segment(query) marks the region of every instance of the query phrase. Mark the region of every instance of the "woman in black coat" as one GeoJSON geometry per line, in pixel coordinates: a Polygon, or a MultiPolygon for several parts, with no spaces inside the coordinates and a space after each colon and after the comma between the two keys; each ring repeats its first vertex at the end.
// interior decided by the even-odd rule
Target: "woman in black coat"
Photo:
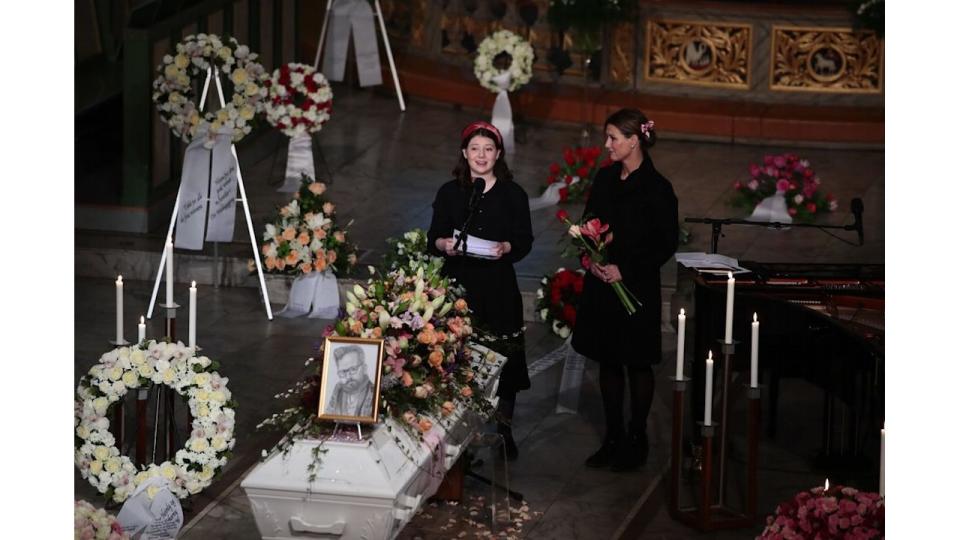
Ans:
{"type": "Polygon", "coordinates": [[[584,218],[598,218],[610,227],[614,237],[608,248],[608,264],[591,263],[585,281],[572,338],[572,345],[576,351],[600,363],[599,378],[606,425],[606,434],[602,447],[585,461],[587,466],[596,467],[610,466],[615,470],[633,470],[646,462],[649,446],[646,434],[646,421],[653,398],[654,380],[651,366],[661,360],[661,310],[660,267],[673,256],[678,244],[678,204],[670,182],[657,171],[647,151],[657,140],[652,124],[641,111],[623,108],[609,117],[605,123],[606,147],[613,163],[597,172],[584,212],[584,218]],[[610,284],[621,280],[642,304],[633,315],[628,315],[610,284]],[[625,375],[630,388],[631,418],[628,432],[624,430],[623,408],[625,375]]]}
{"type": "Polygon", "coordinates": [[[474,122],[461,133],[461,155],[453,173],[455,178],[440,187],[433,204],[433,216],[428,235],[428,246],[432,253],[445,256],[444,272],[465,287],[467,301],[477,327],[500,336],[510,336],[501,352],[507,357],[498,388],[500,422],[497,429],[504,437],[508,459],[515,459],[518,452],[510,426],[515,405],[516,393],[530,387],[524,348],[522,300],[513,266],[531,251],[533,238],[528,199],[524,190],[514,182],[503,157],[502,134],[488,122],[474,122]],[[462,246],[455,249],[454,229],[463,230],[472,203],[474,209],[467,234],[497,243],[487,259],[462,254],[462,246]]]}

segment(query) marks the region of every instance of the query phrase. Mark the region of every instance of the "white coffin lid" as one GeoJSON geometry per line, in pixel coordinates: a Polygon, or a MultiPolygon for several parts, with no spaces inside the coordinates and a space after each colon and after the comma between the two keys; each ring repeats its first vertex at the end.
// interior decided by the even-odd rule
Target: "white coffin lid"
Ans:
{"type": "MultiPolygon", "coordinates": [[[[363,431],[374,430],[372,437],[362,442],[325,441],[321,445],[326,452],[322,453],[315,480],[310,482],[307,468],[313,461],[312,450],[321,444],[320,440],[300,439],[294,443],[286,456],[274,454],[258,465],[240,484],[246,490],[250,489],[300,493],[311,493],[315,496],[330,495],[384,499],[391,502],[404,490],[411,478],[421,470],[439,481],[449,467],[447,457],[455,458],[459,456],[464,437],[472,431],[468,423],[473,415],[458,407],[452,414],[442,420],[432,419],[435,425],[428,434],[436,434],[439,440],[444,442],[445,455],[434,457],[426,444],[414,438],[392,418],[374,426],[362,426],[363,431]],[[402,440],[402,447],[395,442],[395,438],[402,440]]],[[[489,362],[485,358],[488,348],[471,343],[477,380],[489,398],[495,391],[495,381],[506,359],[497,353],[489,362]]],[[[355,426],[347,425],[340,429],[353,430],[355,426]]]]}

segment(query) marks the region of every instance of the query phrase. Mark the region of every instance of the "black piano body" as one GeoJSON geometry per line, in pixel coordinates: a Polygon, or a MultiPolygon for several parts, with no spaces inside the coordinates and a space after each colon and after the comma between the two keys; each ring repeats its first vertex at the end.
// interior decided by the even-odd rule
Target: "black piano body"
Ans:
{"type": "MultiPolygon", "coordinates": [[[[731,388],[731,396],[744,395],[738,391],[749,378],[751,320],[756,312],[760,323],[760,382],[766,386],[765,416],[768,437],[784,426],[778,423],[781,380],[800,377],[823,391],[821,458],[834,465],[863,461],[865,455],[873,463],[884,416],[884,273],[882,265],[764,263],[742,261],[741,266],[751,271],[736,275],[733,338],[739,342],[732,368],[740,376],[731,388]]],[[[705,274],[680,266],[678,270],[678,287],[673,299],[673,325],[681,306],[687,310],[687,365],[693,379],[692,402],[693,420],[702,420],[704,360],[711,349],[717,359],[725,326],[727,275],[705,274]]]]}

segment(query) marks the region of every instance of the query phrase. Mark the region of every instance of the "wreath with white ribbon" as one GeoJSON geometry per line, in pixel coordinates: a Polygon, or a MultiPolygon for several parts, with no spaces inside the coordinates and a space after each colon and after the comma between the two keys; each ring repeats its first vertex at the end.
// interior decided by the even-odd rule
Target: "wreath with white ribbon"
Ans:
{"type": "Polygon", "coordinates": [[[172,493],[182,498],[198,493],[210,485],[214,476],[227,463],[227,454],[234,445],[235,405],[227,388],[228,379],[220,376],[216,371],[218,364],[205,356],[195,356],[193,349],[180,343],[169,343],[150,340],[132,347],[120,347],[104,354],[82,379],[78,385],[75,404],[75,463],[83,477],[109,499],[122,504],[144,481],[157,476],[166,480],[172,493]],[[192,417],[191,434],[184,447],[175,454],[174,460],[151,465],[139,471],[130,458],[120,454],[109,428],[108,409],[128,392],[153,383],[166,385],[187,398],[192,417]]]}
{"type": "Polygon", "coordinates": [[[301,134],[318,132],[330,117],[333,95],[331,87],[322,73],[318,72],[311,66],[298,63],[288,63],[274,71],[271,78],[264,83],[268,91],[267,98],[264,105],[268,122],[288,136],[293,137],[301,134]]]}
{"type": "Polygon", "coordinates": [[[481,85],[492,92],[497,93],[503,90],[512,92],[529,82],[532,76],[532,69],[534,57],[534,51],[531,44],[518,35],[508,30],[500,30],[485,38],[480,44],[478,48],[474,66],[474,72],[481,85]],[[509,86],[502,88],[495,83],[494,78],[509,73],[509,86]],[[500,64],[502,60],[506,60],[509,55],[509,67],[501,69],[495,63],[500,64]]]}
{"type": "MultiPolygon", "coordinates": [[[[216,133],[230,133],[234,142],[238,142],[251,131],[250,121],[263,110],[263,98],[266,93],[261,81],[266,77],[264,68],[256,60],[258,55],[232,37],[221,39],[218,35],[202,34],[190,35],[176,45],[176,56],[165,55],[157,70],[160,74],[154,81],[152,98],[163,121],[168,124],[175,135],[188,143],[199,136],[207,136],[211,146],[216,133]],[[225,97],[225,106],[214,112],[202,112],[194,101],[195,91],[192,83],[196,78],[205,79],[209,69],[215,69],[226,76],[232,84],[233,94],[225,97]]],[[[207,94],[218,91],[212,76],[207,94]]]]}

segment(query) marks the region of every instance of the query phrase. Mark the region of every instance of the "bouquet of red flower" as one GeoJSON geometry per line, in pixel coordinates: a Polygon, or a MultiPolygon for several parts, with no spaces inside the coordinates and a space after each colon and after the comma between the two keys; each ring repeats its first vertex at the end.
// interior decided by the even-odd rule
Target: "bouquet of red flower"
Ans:
{"type": "Polygon", "coordinates": [[[779,192],[784,195],[789,215],[802,221],[809,221],[818,213],[836,210],[838,203],[831,194],[824,195],[820,190],[821,179],[814,173],[808,161],[799,159],[797,155],[788,153],[781,155],[766,155],[763,159],[763,166],[753,164],[749,165],[750,179],[745,181],[737,180],[734,184],[735,194],[731,204],[752,212],[761,201],[779,192]]]}
{"type": "Polygon", "coordinates": [[[775,515],[767,517],[767,526],[758,538],[764,540],[795,539],[832,539],[857,540],[884,537],[884,500],[878,493],[861,492],[854,488],[837,485],[830,488],[828,483],[826,487],[818,487],[799,493],[791,500],[778,505],[775,515]]]}
{"type": "Polygon", "coordinates": [[[560,267],[552,276],[543,276],[541,282],[544,287],[539,288],[537,292],[537,310],[541,319],[551,325],[552,331],[565,340],[570,334],[576,320],[576,311],[583,288],[584,270],[568,270],[560,267]]]}
{"type": "Polygon", "coordinates": [[[560,202],[579,202],[587,198],[594,177],[598,169],[612,162],[608,159],[598,160],[603,150],[598,146],[586,147],[564,148],[564,157],[562,163],[552,163],[549,168],[550,174],[545,185],[541,188],[541,192],[545,191],[550,185],[557,183],[566,184],[559,190],[560,202]]]}
{"type": "MultiPolygon", "coordinates": [[[[606,248],[613,240],[613,231],[607,233],[610,225],[602,223],[598,218],[586,220],[578,225],[569,221],[569,214],[565,210],[561,210],[556,213],[558,219],[568,225],[568,233],[573,239],[574,247],[579,251],[581,263],[585,268],[589,268],[590,263],[607,264],[607,255],[606,248]]],[[[610,284],[629,315],[633,315],[642,304],[624,285],[621,280],[610,284]]]]}

